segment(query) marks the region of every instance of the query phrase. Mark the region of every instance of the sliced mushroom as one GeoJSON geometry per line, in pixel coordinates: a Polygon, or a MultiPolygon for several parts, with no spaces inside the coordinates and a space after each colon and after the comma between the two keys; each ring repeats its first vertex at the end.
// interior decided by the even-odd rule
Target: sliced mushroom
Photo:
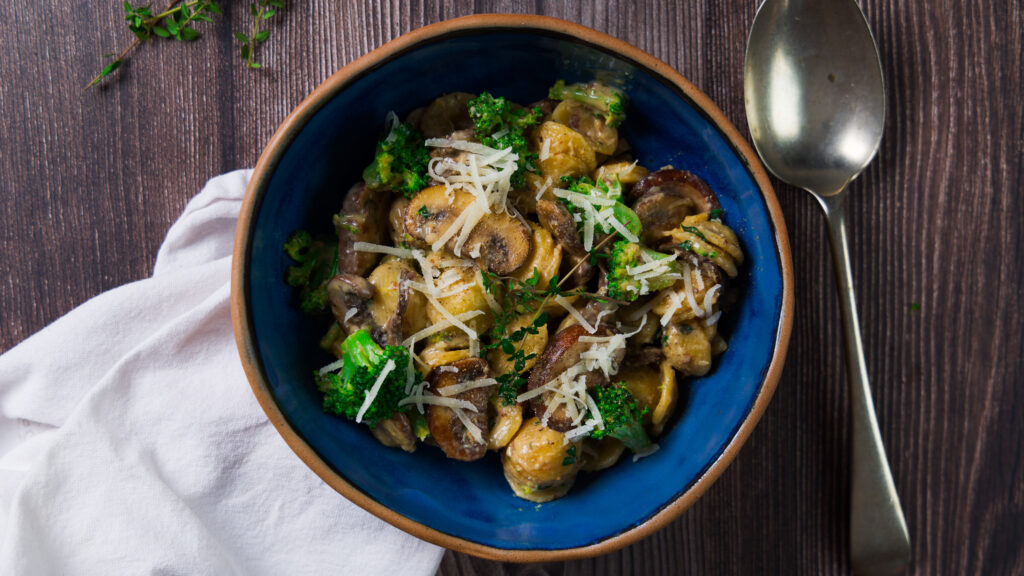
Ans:
{"type": "MultiPolygon", "coordinates": [[[[531,244],[531,232],[527,225],[513,214],[504,212],[483,215],[469,234],[459,251],[460,256],[472,256],[477,263],[491,272],[502,275],[510,274],[522,266],[530,254],[531,244]]],[[[474,196],[462,191],[455,191],[450,202],[444,186],[432,186],[421,191],[411,200],[406,212],[406,231],[413,237],[431,245],[442,238],[465,210],[476,209],[474,196]]],[[[454,250],[458,243],[460,234],[453,231],[446,243],[447,248],[454,250]]]]}
{"type": "MultiPolygon", "coordinates": [[[[427,409],[427,421],[431,436],[449,458],[464,461],[471,461],[483,457],[486,452],[488,444],[488,400],[493,390],[493,385],[464,391],[449,397],[469,402],[476,411],[435,405],[430,405],[427,409]],[[457,415],[456,410],[461,410],[470,423],[475,426],[480,435],[479,440],[457,415]]],[[[452,385],[486,378],[488,374],[486,362],[478,358],[468,358],[451,364],[455,371],[434,371],[428,380],[430,392],[440,394],[439,390],[452,385]]]]}
{"type": "MultiPolygon", "coordinates": [[[[465,165],[468,161],[469,152],[450,147],[433,147],[430,152],[430,158],[439,158],[446,159],[438,164],[433,170],[441,176],[447,176],[455,171],[453,164],[460,164],[465,165]]],[[[455,131],[445,136],[446,139],[456,141],[477,142],[478,140],[473,129],[465,129],[455,131]]]]}
{"type": "Polygon", "coordinates": [[[633,205],[633,209],[641,221],[643,229],[643,240],[647,245],[656,246],[660,244],[665,236],[674,229],[688,216],[695,213],[707,212],[720,207],[717,198],[704,181],[687,171],[671,169],[663,169],[652,173],[638,182],[631,191],[631,195],[637,199],[633,205]]]}
{"type": "Polygon", "coordinates": [[[551,120],[565,125],[588,138],[596,152],[607,156],[615,153],[618,143],[618,130],[607,125],[604,119],[598,116],[595,109],[577,100],[564,100],[557,105],[551,115],[551,120]]]}
{"type": "Polygon", "coordinates": [[[407,452],[414,452],[416,447],[416,439],[409,419],[404,413],[396,413],[392,417],[378,422],[377,426],[371,429],[372,435],[382,444],[389,447],[398,447],[407,452]]]}
{"type": "MultiPolygon", "coordinates": [[[[591,336],[604,337],[611,336],[616,332],[606,327],[600,327],[592,335],[581,325],[573,325],[557,333],[551,340],[531,372],[527,388],[533,390],[541,387],[557,378],[564,372],[581,361],[582,354],[591,348],[591,343],[580,342],[581,336],[591,336]]],[[[555,401],[555,392],[546,392],[530,400],[531,406],[535,414],[541,417],[548,413],[547,426],[563,433],[573,428],[573,423],[564,405],[549,410],[549,403],[555,401]]],[[[582,374],[585,379],[587,389],[606,384],[608,379],[598,367],[582,374]]],[[[611,360],[613,364],[621,363],[623,350],[619,350],[611,360]]]]}
{"type": "Polygon", "coordinates": [[[388,194],[370,190],[362,181],[352,187],[346,195],[341,212],[335,216],[334,223],[338,236],[338,273],[349,273],[361,276],[370,270],[378,261],[380,254],[356,251],[352,245],[356,242],[381,243],[387,234],[387,214],[390,206],[388,194]]]}
{"type": "Polygon", "coordinates": [[[455,92],[439,97],[430,103],[423,111],[416,126],[422,133],[425,138],[435,138],[450,134],[455,131],[472,128],[473,122],[468,113],[468,102],[474,98],[473,94],[462,92],[455,92]]]}
{"type": "Polygon", "coordinates": [[[525,421],[503,454],[502,461],[504,474],[510,486],[518,497],[534,502],[547,502],[565,495],[571,487],[581,466],[581,441],[567,442],[562,433],[542,425],[538,418],[534,417],[525,421]]]}
{"type": "Polygon", "coordinates": [[[561,203],[541,198],[537,203],[537,212],[539,221],[551,234],[554,239],[564,250],[573,269],[571,276],[576,285],[584,285],[593,275],[595,268],[589,261],[589,256],[584,247],[572,215],[561,203]]]}
{"type": "Polygon", "coordinates": [[[375,327],[372,316],[369,310],[369,304],[374,295],[374,288],[366,279],[354,274],[344,273],[331,278],[326,287],[328,299],[333,314],[348,334],[363,329],[373,334],[375,327]]]}

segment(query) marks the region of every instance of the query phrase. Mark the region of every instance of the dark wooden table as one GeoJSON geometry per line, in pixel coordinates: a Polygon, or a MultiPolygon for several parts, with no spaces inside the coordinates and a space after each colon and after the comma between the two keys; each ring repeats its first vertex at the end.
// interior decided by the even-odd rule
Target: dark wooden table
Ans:
{"type": "MultiPolygon", "coordinates": [[[[745,134],[742,75],[745,40],[755,11],[755,1],[604,2],[293,2],[269,23],[273,34],[260,52],[267,68],[255,73],[241,67],[232,33],[247,24],[248,4],[222,0],[225,17],[199,29],[205,37],[191,44],[164,42],[139,49],[114,83],[83,93],[82,88],[100,66],[100,55],[125,47],[130,40],[119,1],[105,0],[61,3],[18,0],[0,3],[0,239],[0,351],[6,350],[96,293],[148,275],[166,229],[208,177],[252,164],[286,113],[334,70],[398,35],[427,23],[476,12],[537,12],[572,20],[621,38],[666,61],[711,96],[745,134]]],[[[881,429],[914,544],[913,574],[1024,574],[1024,224],[1024,63],[1021,58],[1024,11],[1020,2],[864,0],[865,11],[880,45],[890,108],[881,154],[852,188],[850,220],[852,255],[867,357],[881,429]]],[[[452,553],[445,555],[440,574],[843,574],[848,564],[848,420],[840,326],[823,219],[810,196],[776,182],[791,236],[796,275],[797,311],[786,369],[770,408],[735,462],[695,507],[657,535],[622,551],[592,560],[536,566],[503,565],[452,553]]]]}

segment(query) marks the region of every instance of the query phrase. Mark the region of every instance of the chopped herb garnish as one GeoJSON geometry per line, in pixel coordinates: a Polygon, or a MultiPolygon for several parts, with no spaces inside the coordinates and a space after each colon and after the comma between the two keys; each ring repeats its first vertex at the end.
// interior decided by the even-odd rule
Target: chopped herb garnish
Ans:
{"type": "Polygon", "coordinates": [[[723,218],[724,214],[724,210],[720,209],[712,209],[709,214],[709,220],[717,220],[721,222],[723,218]]]}
{"type": "Polygon", "coordinates": [[[698,228],[691,226],[682,225],[681,228],[685,231],[689,233],[693,234],[698,237],[705,241],[707,241],[706,237],[698,228]]]}
{"type": "Polygon", "coordinates": [[[567,456],[562,460],[562,466],[570,466],[576,463],[577,459],[577,449],[575,445],[571,445],[566,452],[567,456]]]}
{"type": "Polygon", "coordinates": [[[418,210],[418,213],[421,217],[425,219],[429,218],[430,214],[430,213],[426,205],[422,205],[418,210]]]}

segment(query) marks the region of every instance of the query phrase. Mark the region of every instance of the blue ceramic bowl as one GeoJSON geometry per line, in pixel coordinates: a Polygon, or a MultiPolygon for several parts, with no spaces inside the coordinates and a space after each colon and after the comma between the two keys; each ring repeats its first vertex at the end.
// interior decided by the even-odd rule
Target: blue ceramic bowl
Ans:
{"type": "Polygon", "coordinates": [[[241,356],[255,393],[269,417],[296,453],[322,478],[349,499],[404,530],[447,547],[495,559],[523,561],[566,559],[603,553],[631,543],[666,524],[696,500],[731,461],[765,409],[781,371],[791,323],[792,297],[791,264],[783,218],[765,174],[750,148],[707,97],[663,63],[622,42],[589,29],[551,18],[487,15],[445,22],[412,32],[359,59],[331,77],[291,114],[263,153],[249,188],[238,226],[233,277],[233,315],[241,356]],[[568,496],[541,506],[516,498],[506,483],[496,453],[472,464],[449,460],[438,450],[424,447],[412,454],[380,445],[365,428],[322,412],[320,395],[310,381],[310,371],[330,361],[316,346],[324,326],[298,312],[283,278],[288,261],[280,248],[289,232],[298,228],[327,231],[344,193],[368,164],[388,110],[403,115],[447,91],[489,92],[525,103],[541,98],[556,79],[577,81],[610,76],[622,82],[631,100],[622,131],[643,166],[656,167],[670,164],[698,174],[717,192],[729,224],[737,231],[749,261],[743,267],[743,297],[724,325],[730,346],[709,375],[682,385],[677,421],[659,440],[661,450],[635,464],[628,459],[598,474],[582,474],[568,496]]]}

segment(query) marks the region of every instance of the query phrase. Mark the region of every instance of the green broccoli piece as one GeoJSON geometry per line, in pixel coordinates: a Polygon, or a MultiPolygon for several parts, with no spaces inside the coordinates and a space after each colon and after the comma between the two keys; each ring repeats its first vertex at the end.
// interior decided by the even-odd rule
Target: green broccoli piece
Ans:
{"type": "Polygon", "coordinates": [[[400,123],[396,123],[385,138],[378,143],[374,160],[363,172],[363,178],[367,186],[375,190],[396,190],[409,199],[428,184],[427,165],[430,159],[429,150],[425,147],[423,135],[415,130],[407,123],[400,123]]]}
{"type": "Polygon", "coordinates": [[[283,249],[289,257],[298,264],[286,268],[285,280],[288,285],[298,289],[299,307],[306,313],[319,314],[328,311],[326,286],[331,277],[337,274],[337,242],[320,239],[315,239],[305,230],[296,230],[289,235],[283,245],[283,249]]]}
{"type": "Polygon", "coordinates": [[[543,114],[539,108],[528,109],[516,107],[503,97],[495,97],[484,91],[477,97],[468,102],[468,112],[474,123],[475,133],[480,142],[487,146],[498,149],[512,148],[513,153],[517,154],[519,158],[517,170],[512,178],[512,186],[517,187],[525,186],[525,170],[537,172],[537,154],[530,152],[525,134],[527,129],[538,124],[543,114]]]}
{"type": "Polygon", "coordinates": [[[617,89],[597,82],[566,84],[563,80],[559,80],[549,91],[549,97],[556,100],[563,100],[570,99],[580,101],[594,108],[600,116],[604,118],[608,126],[613,128],[618,127],[625,118],[625,108],[627,100],[625,94],[617,89]]]}
{"type": "Polygon", "coordinates": [[[598,428],[589,433],[592,438],[599,439],[606,437],[612,437],[622,441],[633,453],[639,453],[650,449],[652,443],[643,426],[643,416],[647,413],[648,408],[639,408],[634,397],[623,381],[619,383],[597,388],[594,399],[604,423],[604,429],[598,428]]]}
{"type": "MultiPolygon", "coordinates": [[[[642,230],[642,224],[637,214],[621,201],[623,197],[623,190],[621,182],[617,178],[612,182],[603,181],[595,182],[585,176],[575,179],[568,176],[563,176],[562,181],[570,191],[607,200],[614,200],[615,204],[611,207],[613,216],[628,230],[634,235],[639,236],[642,230]]],[[[584,209],[575,205],[571,200],[566,199],[562,201],[572,213],[583,213],[584,209]]],[[[609,234],[617,231],[609,225],[600,224],[595,228],[599,233],[609,234]]]]}
{"type": "Polygon", "coordinates": [[[613,245],[609,264],[608,283],[608,296],[617,300],[635,301],[639,296],[667,288],[674,284],[677,278],[668,275],[677,275],[682,273],[682,268],[677,261],[666,262],[663,273],[641,281],[629,273],[627,269],[640,266],[647,262],[669,258],[669,256],[655,251],[636,243],[620,240],[613,245]]]}
{"type": "Polygon", "coordinates": [[[567,184],[570,191],[588,195],[621,202],[623,195],[623,187],[616,174],[614,181],[609,182],[602,178],[599,182],[595,182],[585,175],[575,180],[568,176],[563,176],[562,181],[567,184]]]}
{"type": "Polygon", "coordinates": [[[377,344],[366,330],[358,330],[346,338],[341,345],[344,363],[339,373],[317,374],[317,385],[325,393],[323,407],[326,412],[339,415],[355,420],[368,394],[389,360],[394,360],[394,368],[384,379],[373,401],[361,418],[362,422],[373,428],[382,420],[389,418],[397,412],[404,411],[397,405],[404,397],[409,358],[407,349],[399,346],[388,346],[383,348],[377,344]]]}

